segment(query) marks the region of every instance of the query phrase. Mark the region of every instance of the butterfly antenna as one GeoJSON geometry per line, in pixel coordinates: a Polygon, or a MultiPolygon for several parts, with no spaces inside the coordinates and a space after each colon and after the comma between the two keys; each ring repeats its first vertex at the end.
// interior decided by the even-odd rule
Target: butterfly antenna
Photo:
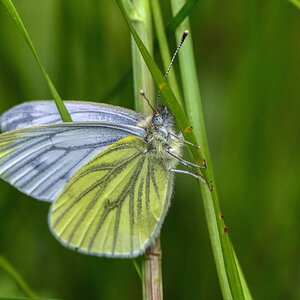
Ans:
{"type": "Polygon", "coordinates": [[[152,110],[155,114],[159,114],[158,113],[153,107],[150,103],[150,102],[146,96],[143,90],[140,90],[140,95],[142,95],[144,99],[145,99],[152,110]]]}
{"type": "MultiPolygon", "coordinates": [[[[169,72],[177,54],[179,51],[183,43],[189,32],[188,30],[185,30],[181,38],[181,40],[173,56],[169,66],[166,73],[165,72],[164,78],[166,79],[167,75],[168,77],[169,72]]],[[[157,107],[159,107],[160,101],[160,97],[161,91],[159,91],[158,94],[157,103],[157,107]]]]}

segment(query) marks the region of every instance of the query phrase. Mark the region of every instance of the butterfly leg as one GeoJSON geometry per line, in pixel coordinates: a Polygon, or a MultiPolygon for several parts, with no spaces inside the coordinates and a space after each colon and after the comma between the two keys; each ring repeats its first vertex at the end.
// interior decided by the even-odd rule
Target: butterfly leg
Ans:
{"type": "Polygon", "coordinates": [[[173,169],[169,169],[170,172],[178,173],[187,174],[199,179],[201,181],[206,184],[210,191],[212,191],[212,187],[208,184],[203,175],[202,175],[195,170],[192,166],[202,168],[206,168],[206,163],[205,166],[200,166],[187,161],[177,156],[170,151],[170,147],[167,151],[169,154],[179,160],[180,164],[181,163],[193,171],[193,173],[188,171],[173,169]]]}
{"type": "MultiPolygon", "coordinates": [[[[202,166],[195,164],[192,163],[181,158],[174,154],[170,151],[170,147],[167,151],[168,153],[169,154],[178,160],[179,160],[179,162],[188,167],[193,166],[199,168],[207,168],[205,159],[204,161],[204,165],[202,166]]],[[[195,169],[194,171],[196,172],[195,169]]]]}
{"type": "Polygon", "coordinates": [[[174,137],[181,141],[182,142],[190,145],[198,149],[200,149],[200,146],[193,144],[185,140],[174,134],[170,132],[168,132],[169,135],[174,137]]]}
{"type": "Polygon", "coordinates": [[[211,192],[212,190],[212,188],[207,182],[203,176],[197,173],[197,174],[192,173],[187,171],[175,169],[169,169],[170,172],[185,174],[190,175],[198,179],[206,185],[211,192]]]}

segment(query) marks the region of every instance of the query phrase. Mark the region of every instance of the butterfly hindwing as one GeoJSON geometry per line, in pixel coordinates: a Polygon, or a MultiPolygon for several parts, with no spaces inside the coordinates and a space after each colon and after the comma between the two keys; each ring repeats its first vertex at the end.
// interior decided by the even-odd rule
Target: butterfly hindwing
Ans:
{"type": "Polygon", "coordinates": [[[130,137],[120,140],[107,148],[96,156],[86,165],[79,170],[65,187],[51,207],[49,215],[49,224],[56,237],[66,246],[82,252],[102,256],[134,257],[142,253],[154,237],[158,233],[169,205],[171,185],[173,178],[166,165],[152,157],[148,150],[148,145],[143,139],[136,137],[130,137]]]}

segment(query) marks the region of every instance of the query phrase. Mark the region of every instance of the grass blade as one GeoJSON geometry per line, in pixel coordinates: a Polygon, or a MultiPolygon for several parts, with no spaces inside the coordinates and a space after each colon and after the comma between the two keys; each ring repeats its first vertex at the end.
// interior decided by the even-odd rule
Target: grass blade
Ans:
{"type": "MultiPolygon", "coordinates": [[[[164,28],[165,28],[165,32],[167,36],[171,35],[175,30],[181,23],[190,13],[194,7],[198,0],[189,0],[184,6],[167,24],[164,28]]],[[[114,97],[119,94],[124,87],[130,82],[130,79],[132,75],[132,69],[129,69],[125,75],[109,90],[105,93],[104,92],[103,96],[100,98],[106,101],[114,97]]],[[[156,39],[154,42],[154,51],[158,50],[157,44],[158,44],[156,39]]],[[[131,5],[126,5],[130,7],[124,8],[128,10],[132,9],[131,5]]],[[[176,91],[174,95],[178,98],[176,91]]],[[[174,89],[172,85],[172,82],[171,85],[172,89],[174,89]]],[[[128,2],[124,2],[126,3],[128,4],[128,2]]],[[[179,95],[180,97],[180,92],[179,95]]]]}
{"type": "Polygon", "coordinates": [[[1,0],[7,11],[10,16],[16,25],[35,58],[40,68],[48,86],[54,100],[57,106],[59,112],[63,121],[66,122],[72,122],[72,120],[56,89],[55,88],[46,71],[41,63],[34,46],[21,19],[16,9],[11,0],[1,0]]]}
{"type": "Polygon", "coordinates": [[[23,292],[27,297],[30,297],[30,299],[38,299],[38,297],[36,295],[28,285],[19,274],[8,262],[4,257],[0,255],[0,267],[2,267],[5,272],[12,278],[14,279],[14,280],[23,292]]]}
{"type": "Polygon", "coordinates": [[[300,8],[300,0],[289,0],[289,2],[293,3],[299,10],[300,8]]]}
{"type": "Polygon", "coordinates": [[[171,20],[167,23],[166,27],[166,31],[167,35],[173,33],[183,21],[185,18],[189,16],[192,10],[196,4],[197,4],[198,0],[188,0],[171,20]]]}
{"type": "Polygon", "coordinates": [[[142,275],[140,267],[137,262],[136,259],[132,259],[133,263],[133,264],[138,275],[141,280],[142,280],[142,275]]]}
{"type": "MultiPolygon", "coordinates": [[[[165,71],[167,70],[171,61],[170,51],[168,46],[167,37],[164,29],[164,25],[161,10],[159,0],[152,0],[151,5],[153,13],[153,18],[159,46],[160,50],[160,52],[165,71]]],[[[175,74],[173,67],[169,72],[168,79],[169,84],[180,104],[182,108],[183,107],[183,103],[182,102],[179,88],[177,82],[175,74]]]]}
{"type": "MultiPolygon", "coordinates": [[[[237,262],[231,242],[221,213],[216,187],[211,194],[201,185],[200,185],[211,242],[223,297],[226,299],[251,299],[249,290],[247,288],[248,294],[244,289],[246,282],[239,272],[237,262]]],[[[186,42],[184,48],[179,54],[179,58],[186,108],[188,116],[194,127],[196,136],[204,153],[204,156],[207,161],[209,178],[214,182],[214,177],[209,152],[205,129],[204,119],[194,57],[192,41],[191,35],[186,42]]],[[[181,32],[186,29],[190,30],[190,26],[188,18],[178,27],[176,32],[177,40],[181,38],[181,32]]],[[[173,13],[176,14],[180,8],[186,2],[183,0],[171,0],[173,13]]]]}
{"type": "MultiPolygon", "coordinates": [[[[234,252],[234,256],[238,271],[241,283],[243,290],[243,294],[244,292],[245,299],[247,299],[251,300],[252,298],[250,291],[245,278],[242,270],[238,260],[236,256],[235,252],[234,252]]],[[[234,251],[234,249],[232,250],[234,251]]]]}

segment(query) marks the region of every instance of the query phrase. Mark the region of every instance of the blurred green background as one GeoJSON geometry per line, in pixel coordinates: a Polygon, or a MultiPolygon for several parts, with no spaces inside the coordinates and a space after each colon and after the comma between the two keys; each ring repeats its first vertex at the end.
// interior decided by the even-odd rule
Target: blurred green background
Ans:
{"type": "MultiPolygon", "coordinates": [[[[282,0],[220,1],[201,0],[191,13],[192,32],[209,142],[221,206],[231,237],[254,299],[300,299],[300,228],[299,192],[300,100],[300,11],[290,3],[282,0]]],[[[129,33],[115,1],[15,0],[15,4],[26,26],[44,65],[63,99],[85,100],[105,102],[133,108],[133,94],[132,79],[113,97],[107,97],[118,82],[131,68],[131,54],[129,33]]],[[[141,282],[130,260],[99,258],[75,253],[61,246],[50,233],[47,223],[48,204],[28,198],[1,180],[0,185],[0,252],[21,274],[38,295],[46,297],[76,299],[141,299],[141,282]]],[[[164,295],[166,299],[220,299],[221,295],[208,235],[202,203],[198,200],[199,189],[194,179],[178,175],[171,207],[162,230],[164,295]]],[[[5,11],[0,4],[0,113],[21,102],[34,99],[49,99],[50,94],[39,69],[24,41],[5,11]]],[[[23,296],[14,282],[0,268],[0,296],[23,296]]],[[[171,18],[168,2],[162,1],[165,22],[171,18]]],[[[175,49],[174,37],[170,38],[171,49],[175,49]]]]}

